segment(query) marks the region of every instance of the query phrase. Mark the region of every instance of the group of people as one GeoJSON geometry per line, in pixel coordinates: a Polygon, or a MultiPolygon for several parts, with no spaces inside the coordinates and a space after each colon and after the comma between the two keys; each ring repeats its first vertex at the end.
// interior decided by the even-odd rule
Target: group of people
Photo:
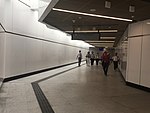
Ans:
{"type": "Polygon", "coordinates": [[[91,55],[89,51],[86,55],[86,63],[89,67],[90,63],[91,63],[92,66],[94,64],[94,60],[96,60],[96,64],[97,66],[100,59],[99,58],[99,54],[98,52],[95,56],[94,53],[92,50],[91,55]]]}
{"type": "MultiPolygon", "coordinates": [[[[93,50],[90,55],[90,52],[87,52],[86,57],[85,55],[86,59],[86,63],[89,67],[91,64],[91,67],[94,63],[94,59],[96,61],[96,65],[100,64],[99,63],[99,61],[101,61],[103,69],[105,75],[107,76],[108,68],[111,62],[111,59],[113,60],[114,68],[115,71],[118,67],[118,65],[120,61],[120,59],[117,53],[115,53],[115,55],[111,58],[110,53],[108,51],[104,50],[104,52],[103,52],[101,57],[100,57],[98,52],[95,56],[93,50]]],[[[77,56],[78,60],[78,66],[82,65],[81,64],[82,56],[81,50],[79,50],[79,52],[77,56]]]]}

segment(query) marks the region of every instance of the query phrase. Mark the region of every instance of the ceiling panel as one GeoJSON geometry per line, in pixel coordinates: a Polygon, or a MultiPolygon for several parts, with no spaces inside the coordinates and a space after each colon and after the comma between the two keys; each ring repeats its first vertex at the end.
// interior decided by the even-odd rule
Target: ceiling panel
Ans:
{"type": "MultiPolygon", "coordinates": [[[[55,6],[53,7],[56,8],[63,9],[81,12],[93,14],[103,15],[117,17],[129,19],[131,19],[134,21],[133,22],[149,19],[150,17],[149,12],[150,14],[150,2],[148,2],[145,0],[109,0],[107,1],[111,1],[111,8],[105,8],[105,0],[59,0],[55,6]],[[129,7],[130,5],[135,6],[135,12],[129,12],[129,7]]],[[[47,15],[44,19],[43,22],[47,24],[51,25],[63,31],[77,31],[96,30],[117,30],[117,32],[115,33],[101,33],[101,37],[116,37],[115,39],[116,43],[120,38],[124,32],[127,27],[131,22],[127,22],[118,20],[107,19],[95,17],[85,16],[77,14],[73,14],[51,10],[47,15]]],[[[85,38],[82,40],[89,40],[85,38]]],[[[50,10],[51,9],[48,9],[46,10],[50,10]]]]}

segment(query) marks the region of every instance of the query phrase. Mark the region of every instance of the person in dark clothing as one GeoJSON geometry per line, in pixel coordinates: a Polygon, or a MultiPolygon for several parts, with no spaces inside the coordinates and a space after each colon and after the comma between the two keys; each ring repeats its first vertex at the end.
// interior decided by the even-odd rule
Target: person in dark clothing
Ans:
{"type": "Polygon", "coordinates": [[[91,57],[91,67],[94,63],[95,56],[93,51],[92,50],[91,57]]]}
{"type": "Polygon", "coordinates": [[[78,62],[78,66],[80,66],[82,58],[82,54],[80,49],[79,52],[77,56],[78,62]]]}
{"type": "Polygon", "coordinates": [[[98,67],[99,57],[99,53],[97,53],[96,56],[95,61],[96,59],[96,64],[98,67]]]}
{"type": "Polygon", "coordinates": [[[106,51],[105,50],[101,57],[102,61],[102,65],[103,69],[105,75],[107,76],[108,69],[110,62],[110,54],[106,51]]]}

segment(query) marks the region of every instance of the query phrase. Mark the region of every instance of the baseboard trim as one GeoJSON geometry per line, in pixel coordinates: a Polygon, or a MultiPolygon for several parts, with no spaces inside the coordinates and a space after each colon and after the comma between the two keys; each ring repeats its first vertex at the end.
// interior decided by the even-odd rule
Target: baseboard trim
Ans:
{"type": "Polygon", "coordinates": [[[120,68],[119,70],[120,74],[126,85],[131,87],[135,88],[148,92],[150,92],[150,88],[136,84],[129,82],[126,81],[121,71],[120,72],[120,68]]]}
{"type": "Polygon", "coordinates": [[[150,92],[150,88],[136,84],[130,82],[126,82],[126,85],[136,88],[142,90],[149,92],[150,92]]]}
{"type": "Polygon", "coordinates": [[[15,76],[9,77],[4,79],[3,82],[7,82],[18,79],[30,76],[40,73],[48,71],[59,68],[70,65],[77,63],[78,62],[72,62],[74,63],[70,63],[61,65],[48,68],[44,69],[31,72],[23,74],[20,74],[15,76]]]}

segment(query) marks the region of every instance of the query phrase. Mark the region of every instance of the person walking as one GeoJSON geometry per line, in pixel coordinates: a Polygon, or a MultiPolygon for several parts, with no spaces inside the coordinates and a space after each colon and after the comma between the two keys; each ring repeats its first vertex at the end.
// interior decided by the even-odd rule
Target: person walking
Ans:
{"type": "Polygon", "coordinates": [[[91,67],[94,63],[95,56],[93,51],[92,50],[91,57],[91,67]]]}
{"type": "Polygon", "coordinates": [[[120,61],[120,59],[117,53],[114,53],[116,54],[112,57],[114,66],[114,70],[116,70],[118,68],[118,64],[120,61]]]}
{"type": "Polygon", "coordinates": [[[90,59],[91,57],[90,52],[87,52],[86,57],[86,62],[87,66],[90,66],[90,59]]]}
{"type": "Polygon", "coordinates": [[[101,57],[102,61],[102,65],[103,69],[105,75],[107,76],[108,69],[110,62],[110,54],[105,50],[102,55],[101,57]]]}
{"type": "Polygon", "coordinates": [[[82,56],[81,50],[79,50],[79,52],[77,56],[78,62],[78,66],[82,65],[81,64],[82,56]]]}
{"type": "Polygon", "coordinates": [[[98,67],[99,57],[99,53],[97,53],[96,56],[96,64],[98,67]]]}

